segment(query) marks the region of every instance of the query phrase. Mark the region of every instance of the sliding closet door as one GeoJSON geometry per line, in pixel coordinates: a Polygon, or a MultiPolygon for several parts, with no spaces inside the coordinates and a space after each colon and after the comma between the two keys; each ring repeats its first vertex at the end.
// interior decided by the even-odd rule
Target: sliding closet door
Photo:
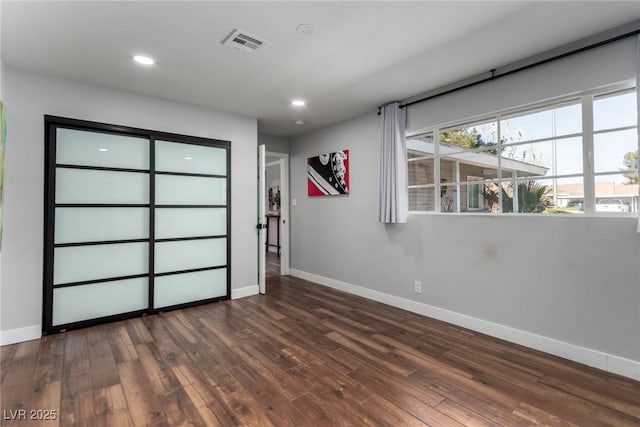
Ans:
{"type": "Polygon", "coordinates": [[[229,142],[220,141],[51,117],[47,117],[45,208],[44,292],[43,331],[47,333],[227,298],[230,294],[229,265],[230,242],[229,189],[229,142]]]}
{"type": "Polygon", "coordinates": [[[59,127],[51,130],[55,135],[55,193],[53,234],[52,295],[52,327],[146,310],[149,306],[149,213],[150,147],[148,138],[93,132],[59,127]]]}
{"type": "Polygon", "coordinates": [[[227,150],[219,147],[171,141],[157,140],[155,144],[155,203],[154,210],[155,230],[154,253],[154,293],[153,304],[156,309],[223,297],[228,294],[228,209],[227,150]]]}

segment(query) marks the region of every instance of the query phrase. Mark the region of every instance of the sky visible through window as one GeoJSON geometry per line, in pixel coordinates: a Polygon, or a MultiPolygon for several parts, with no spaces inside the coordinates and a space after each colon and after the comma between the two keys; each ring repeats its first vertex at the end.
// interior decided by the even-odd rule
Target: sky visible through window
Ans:
{"type": "MultiPolygon", "coordinates": [[[[520,145],[506,146],[502,153],[503,157],[543,166],[548,169],[547,176],[583,174],[582,137],[562,138],[563,136],[582,133],[582,114],[580,101],[576,99],[575,103],[541,111],[515,116],[504,116],[500,122],[501,126],[500,133],[504,144],[524,142],[549,138],[549,140],[520,145]]],[[[595,173],[620,171],[626,169],[623,162],[625,153],[637,151],[637,129],[629,129],[612,132],[603,131],[637,125],[636,96],[634,91],[597,98],[593,101],[594,131],[594,165],[595,173]]],[[[470,130],[475,128],[485,142],[497,142],[497,131],[495,122],[470,126],[470,130]]],[[[628,183],[623,173],[614,175],[596,176],[596,182],[614,182],[618,184],[628,183]]],[[[566,178],[563,183],[582,183],[582,177],[566,178]]]]}

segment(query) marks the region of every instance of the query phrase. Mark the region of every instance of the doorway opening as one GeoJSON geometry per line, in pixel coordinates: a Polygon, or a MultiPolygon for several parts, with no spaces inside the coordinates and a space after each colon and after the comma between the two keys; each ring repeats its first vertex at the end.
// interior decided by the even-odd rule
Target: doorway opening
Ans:
{"type": "Polygon", "coordinates": [[[266,272],[277,275],[289,275],[289,180],[288,153],[265,152],[265,190],[266,234],[266,240],[264,249],[266,254],[266,272]]]}

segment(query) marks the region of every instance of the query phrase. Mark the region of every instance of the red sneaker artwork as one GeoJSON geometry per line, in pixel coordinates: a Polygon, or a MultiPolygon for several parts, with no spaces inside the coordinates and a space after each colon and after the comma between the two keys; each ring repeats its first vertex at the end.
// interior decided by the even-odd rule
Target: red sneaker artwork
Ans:
{"type": "Polygon", "coordinates": [[[307,160],[308,196],[340,195],[349,194],[349,149],[336,152],[321,154],[315,157],[309,157],[307,160]]]}

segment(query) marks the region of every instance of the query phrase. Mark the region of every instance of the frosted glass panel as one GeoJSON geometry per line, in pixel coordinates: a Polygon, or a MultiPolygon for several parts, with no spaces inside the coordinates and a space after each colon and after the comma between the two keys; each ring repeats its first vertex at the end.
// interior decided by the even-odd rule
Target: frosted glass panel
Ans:
{"type": "Polygon", "coordinates": [[[58,128],[57,132],[56,151],[56,163],[61,164],[68,164],[113,167],[136,169],[149,169],[149,141],[144,138],[116,135],[102,133],[58,128]]]}
{"type": "Polygon", "coordinates": [[[179,208],[156,208],[155,229],[155,239],[182,237],[192,237],[218,235],[227,235],[226,208],[189,208],[185,209],[179,208]]]}
{"type": "Polygon", "coordinates": [[[189,176],[160,175],[156,175],[156,204],[167,204],[226,205],[226,179],[222,178],[193,177],[189,176]]]}
{"type": "Polygon", "coordinates": [[[219,175],[226,175],[226,150],[222,148],[163,141],[156,141],[155,151],[156,155],[156,161],[155,165],[157,171],[165,171],[208,174],[219,175]]]}
{"type": "Polygon", "coordinates": [[[54,284],[68,283],[89,280],[134,275],[148,273],[148,243],[127,243],[123,244],[113,244],[54,248],[54,284]]]}
{"type": "Polygon", "coordinates": [[[213,270],[157,277],[154,281],[154,304],[155,308],[164,307],[218,297],[225,296],[227,291],[227,273],[226,268],[213,270]]]}
{"type": "Polygon", "coordinates": [[[59,325],[144,309],[148,308],[148,277],[118,281],[59,288],[53,290],[53,325],[59,325]]]}
{"type": "Polygon", "coordinates": [[[148,238],[149,224],[149,208],[55,208],[55,243],[70,243],[148,238]]]}
{"type": "Polygon", "coordinates": [[[159,273],[225,265],[226,263],[227,242],[226,238],[212,239],[194,240],[170,242],[161,242],[155,244],[155,272],[159,273]]]}
{"type": "Polygon", "coordinates": [[[145,173],[122,172],[56,168],[56,203],[127,203],[144,204],[149,203],[149,175],[145,173]]]}

